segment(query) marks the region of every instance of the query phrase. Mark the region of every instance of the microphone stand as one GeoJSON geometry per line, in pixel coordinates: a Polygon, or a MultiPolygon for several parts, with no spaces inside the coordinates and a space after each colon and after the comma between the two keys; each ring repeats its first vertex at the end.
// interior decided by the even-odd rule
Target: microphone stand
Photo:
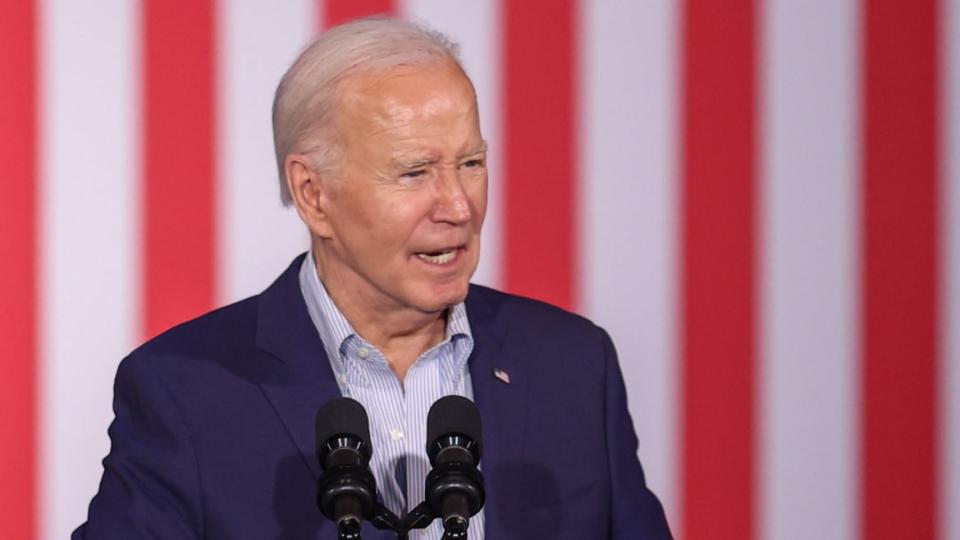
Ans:
{"type": "Polygon", "coordinates": [[[377,503],[374,507],[370,520],[374,527],[381,530],[389,530],[396,531],[400,523],[399,519],[395,514],[380,503],[377,503]]]}
{"type": "MultiPolygon", "coordinates": [[[[433,512],[429,503],[425,500],[417,506],[401,519],[381,503],[377,501],[372,510],[372,514],[368,519],[376,529],[396,531],[398,540],[408,540],[410,530],[427,528],[438,516],[433,512]]],[[[362,540],[360,520],[351,515],[336,523],[338,540],[362,540]]],[[[441,540],[463,540],[467,538],[465,529],[462,533],[456,532],[451,533],[445,530],[441,540]]]]}
{"type": "Polygon", "coordinates": [[[424,500],[400,520],[396,530],[398,536],[398,540],[408,540],[409,530],[426,528],[436,517],[432,512],[428,503],[424,500]]]}
{"type": "MultiPolygon", "coordinates": [[[[397,531],[400,526],[400,520],[394,513],[378,502],[374,506],[369,520],[374,527],[381,530],[386,530],[397,531]]],[[[361,521],[353,516],[342,520],[336,524],[338,536],[338,540],[362,540],[361,531],[361,521]]],[[[406,534],[402,537],[406,540],[406,534]]]]}
{"type": "MultiPolygon", "coordinates": [[[[431,505],[427,500],[418,505],[405,516],[400,521],[396,529],[398,540],[408,540],[410,530],[427,528],[439,516],[433,512],[431,505]]],[[[466,523],[464,523],[462,529],[453,531],[447,529],[446,524],[442,540],[467,540],[467,534],[466,523]]]]}

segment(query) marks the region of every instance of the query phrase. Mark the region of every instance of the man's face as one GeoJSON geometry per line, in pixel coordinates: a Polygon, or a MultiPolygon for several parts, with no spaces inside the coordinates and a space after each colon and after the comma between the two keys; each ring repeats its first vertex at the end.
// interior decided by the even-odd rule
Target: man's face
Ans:
{"type": "Polygon", "coordinates": [[[485,147],[481,134],[473,88],[461,71],[451,63],[399,69],[386,75],[356,77],[341,88],[342,105],[337,115],[343,160],[334,180],[324,183],[326,226],[321,239],[324,277],[344,288],[341,292],[375,309],[412,309],[427,313],[438,312],[466,298],[469,280],[478,264],[481,228],[486,210],[487,177],[485,147]]]}

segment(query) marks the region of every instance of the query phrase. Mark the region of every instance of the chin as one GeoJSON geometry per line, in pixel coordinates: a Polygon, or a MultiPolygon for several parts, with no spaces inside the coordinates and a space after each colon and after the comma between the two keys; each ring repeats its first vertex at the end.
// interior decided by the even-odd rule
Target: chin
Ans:
{"type": "Polygon", "coordinates": [[[438,286],[428,287],[424,294],[417,295],[421,301],[418,303],[425,312],[438,312],[446,309],[465,300],[469,289],[469,281],[464,281],[463,283],[451,284],[446,284],[442,286],[438,286]]]}

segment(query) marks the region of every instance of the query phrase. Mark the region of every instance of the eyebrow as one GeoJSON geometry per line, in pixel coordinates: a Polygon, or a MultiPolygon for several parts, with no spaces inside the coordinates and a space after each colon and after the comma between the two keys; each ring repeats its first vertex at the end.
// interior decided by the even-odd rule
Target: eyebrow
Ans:
{"type": "Polygon", "coordinates": [[[462,154],[458,155],[458,159],[462,159],[462,158],[475,155],[481,153],[486,152],[488,148],[486,141],[482,141],[479,145],[472,150],[462,154]]]}
{"type": "MultiPolygon", "coordinates": [[[[425,157],[423,158],[414,158],[407,160],[402,158],[395,161],[400,168],[411,169],[421,167],[428,165],[434,164],[440,161],[437,157],[425,157]]],[[[488,147],[486,141],[482,141],[479,145],[468,151],[457,156],[457,160],[476,155],[487,151],[488,147]]]]}
{"type": "Polygon", "coordinates": [[[410,169],[417,168],[436,163],[438,160],[434,158],[423,158],[419,159],[415,159],[408,161],[400,160],[397,162],[398,166],[404,169],[410,169]]]}

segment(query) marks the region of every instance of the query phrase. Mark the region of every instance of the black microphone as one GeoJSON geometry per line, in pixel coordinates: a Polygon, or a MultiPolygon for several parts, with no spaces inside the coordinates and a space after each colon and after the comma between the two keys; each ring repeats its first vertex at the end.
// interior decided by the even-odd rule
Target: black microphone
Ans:
{"type": "Polygon", "coordinates": [[[371,448],[368,417],[362,405],[353,399],[341,397],[331,400],[321,407],[316,416],[316,440],[317,456],[323,472],[318,484],[318,505],[322,514],[335,522],[340,540],[360,540],[361,521],[373,517],[376,504],[376,484],[369,467],[371,448]]]}
{"type": "Polygon", "coordinates": [[[482,446],[481,421],[479,411],[472,401],[460,396],[445,396],[434,403],[429,411],[427,421],[427,454],[433,468],[426,478],[426,501],[434,515],[440,517],[446,534],[444,538],[465,538],[470,518],[482,508],[485,500],[485,492],[482,476],[477,468],[480,462],[482,446]]]}

